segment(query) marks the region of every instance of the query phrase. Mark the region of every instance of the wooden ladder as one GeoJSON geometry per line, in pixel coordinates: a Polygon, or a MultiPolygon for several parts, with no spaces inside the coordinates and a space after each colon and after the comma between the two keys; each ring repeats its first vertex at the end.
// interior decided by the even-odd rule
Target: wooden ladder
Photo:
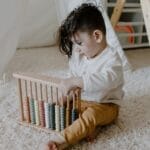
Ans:
{"type": "Polygon", "coordinates": [[[126,1],[127,0],[117,0],[115,7],[113,10],[113,12],[111,18],[111,23],[113,27],[114,28],[117,24],[119,20],[123,10],[124,5],[126,1]]]}
{"type": "MultiPolygon", "coordinates": [[[[140,0],[140,4],[141,4],[142,11],[144,18],[145,25],[147,32],[148,39],[149,41],[149,45],[150,43],[150,10],[149,8],[150,4],[150,0],[140,0]]],[[[123,11],[123,8],[125,4],[126,0],[117,0],[115,7],[113,10],[113,12],[111,18],[111,23],[113,27],[114,28],[117,24],[123,11]]]]}
{"type": "Polygon", "coordinates": [[[150,4],[150,0],[140,0],[141,5],[144,18],[145,25],[147,32],[149,43],[150,45],[150,8],[149,10],[150,4]]]}

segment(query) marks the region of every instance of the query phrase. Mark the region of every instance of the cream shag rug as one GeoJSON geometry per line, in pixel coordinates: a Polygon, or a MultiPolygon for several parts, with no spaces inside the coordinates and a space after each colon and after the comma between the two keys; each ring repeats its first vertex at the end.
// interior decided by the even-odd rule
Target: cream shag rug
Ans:
{"type": "MultiPolygon", "coordinates": [[[[78,144],[68,149],[89,150],[150,150],[150,58],[150,49],[146,49],[144,50],[134,50],[126,52],[129,59],[134,68],[134,72],[126,74],[125,79],[125,96],[124,101],[122,101],[118,123],[106,127],[100,128],[97,130],[99,133],[97,137],[93,143],[88,143],[83,140],[78,144]]],[[[16,90],[16,82],[10,75],[8,80],[4,85],[1,80],[0,87],[0,150],[41,150],[41,144],[46,143],[51,136],[51,134],[47,134],[28,127],[25,127],[18,124],[19,116],[19,107],[18,98],[16,90]]],[[[58,76],[65,76],[68,69],[67,58],[61,55],[55,47],[50,48],[46,48],[26,49],[18,50],[15,56],[8,66],[6,70],[6,74],[12,74],[12,72],[20,71],[27,72],[35,72],[45,74],[52,74],[58,76]]]]}

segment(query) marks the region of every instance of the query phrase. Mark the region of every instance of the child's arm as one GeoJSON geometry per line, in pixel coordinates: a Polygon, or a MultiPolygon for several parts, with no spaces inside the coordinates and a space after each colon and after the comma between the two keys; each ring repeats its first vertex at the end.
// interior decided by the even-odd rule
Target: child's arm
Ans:
{"type": "Polygon", "coordinates": [[[95,72],[90,73],[90,72],[83,75],[83,91],[84,91],[90,95],[90,94],[92,95],[92,99],[97,101],[98,103],[99,101],[99,100],[104,98],[104,97],[108,95],[109,92],[117,88],[122,86],[124,82],[123,76],[123,72],[122,63],[119,57],[118,56],[114,56],[107,62],[106,63],[104,68],[102,70],[101,68],[96,70],[95,71],[95,72]]]}
{"type": "Polygon", "coordinates": [[[81,88],[82,90],[83,86],[83,82],[82,77],[75,77],[74,76],[64,79],[62,79],[60,83],[60,87],[64,95],[68,94],[70,90],[76,89],[77,88],[81,88]]]}

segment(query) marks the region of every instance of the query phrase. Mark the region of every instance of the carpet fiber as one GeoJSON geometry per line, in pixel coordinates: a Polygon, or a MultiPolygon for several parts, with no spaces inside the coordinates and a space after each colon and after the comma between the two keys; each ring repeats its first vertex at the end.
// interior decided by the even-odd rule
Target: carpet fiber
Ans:
{"type": "MultiPolygon", "coordinates": [[[[91,144],[83,140],[78,144],[76,144],[68,149],[89,150],[150,150],[150,58],[150,49],[145,49],[143,50],[139,50],[125,51],[134,69],[133,73],[126,73],[125,78],[125,87],[124,85],[125,95],[124,99],[122,102],[118,122],[109,126],[96,129],[99,133],[96,139],[91,144]]],[[[2,80],[0,86],[0,150],[41,150],[41,144],[46,143],[51,136],[52,135],[31,128],[22,126],[18,124],[19,118],[19,106],[15,80],[10,76],[6,76],[9,78],[4,84],[2,80]]],[[[16,51],[16,54],[6,69],[6,74],[11,74],[18,71],[40,73],[50,75],[62,76],[64,77],[68,69],[67,58],[61,55],[55,47],[50,48],[24,49],[16,51]]]]}

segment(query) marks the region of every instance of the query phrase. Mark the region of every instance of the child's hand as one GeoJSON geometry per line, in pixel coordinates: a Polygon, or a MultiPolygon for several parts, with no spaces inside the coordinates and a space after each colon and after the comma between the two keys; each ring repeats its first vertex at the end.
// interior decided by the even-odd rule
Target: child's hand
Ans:
{"type": "Polygon", "coordinates": [[[60,83],[60,88],[62,92],[62,93],[64,96],[68,94],[69,94],[69,92],[75,88],[77,88],[76,84],[75,86],[73,79],[74,81],[74,77],[72,77],[70,78],[62,79],[60,83]]]}
{"type": "Polygon", "coordinates": [[[59,96],[59,101],[58,101],[60,106],[61,105],[63,105],[61,104],[66,105],[67,101],[67,97],[66,96],[62,96],[60,98],[59,96]]]}
{"type": "Polygon", "coordinates": [[[71,78],[62,79],[60,83],[60,85],[59,85],[63,95],[65,95],[69,94],[70,91],[75,89],[78,88],[83,88],[83,81],[81,77],[69,77],[71,78]]]}

